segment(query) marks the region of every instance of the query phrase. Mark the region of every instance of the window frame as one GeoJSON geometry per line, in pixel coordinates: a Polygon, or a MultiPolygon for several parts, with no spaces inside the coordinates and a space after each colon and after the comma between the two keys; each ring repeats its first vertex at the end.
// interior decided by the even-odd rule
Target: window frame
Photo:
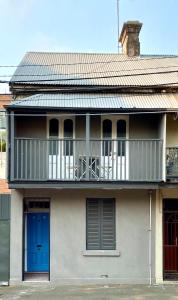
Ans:
{"type": "Polygon", "coordinates": [[[117,120],[116,123],[116,137],[119,141],[118,140],[117,152],[117,156],[121,157],[122,156],[126,157],[126,143],[127,142],[123,141],[127,139],[127,121],[121,118],[122,119],[117,120]],[[124,136],[118,136],[119,122],[124,122],[125,129],[124,136]]]}
{"type": "MultiPolygon", "coordinates": [[[[86,251],[82,254],[87,256],[90,255],[96,256],[100,255],[107,256],[120,256],[120,254],[117,250],[117,236],[116,232],[117,228],[117,220],[116,216],[117,216],[116,198],[112,197],[90,197],[86,198],[86,222],[85,220],[86,228],[86,232],[85,247],[86,251]],[[88,201],[93,199],[94,200],[102,201],[105,200],[114,200],[113,204],[114,204],[114,244],[114,249],[105,249],[101,247],[101,237],[100,240],[100,245],[99,249],[88,249],[88,210],[87,211],[88,205],[88,201]]],[[[100,226],[102,221],[101,218],[101,213],[100,216],[100,220],[99,218],[100,226]]],[[[102,207],[103,209],[103,204],[102,207]]]]}
{"type": "Polygon", "coordinates": [[[74,139],[74,121],[73,119],[69,117],[70,118],[65,118],[63,121],[63,136],[64,140],[63,151],[63,155],[66,156],[73,156],[74,154],[74,145],[72,140],[74,139]],[[65,136],[65,126],[67,121],[73,122],[71,123],[72,125],[72,137],[69,137],[65,136]]]}
{"type": "Polygon", "coordinates": [[[112,137],[110,138],[115,139],[117,139],[117,121],[122,120],[124,120],[126,123],[126,139],[129,139],[129,116],[127,115],[115,115],[117,116],[113,115],[114,116],[108,115],[103,115],[105,116],[101,116],[101,139],[103,139],[103,121],[106,120],[110,120],[112,123],[112,137]]]}
{"type": "Polygon", "coordinates": [[[49,140],[50,140],[48,145],[49,149],[49,155],[55,156],[59,154],[59,148],[58,141],[60,128],[60,124],[59,119],[54,117],[55,118],[50,118],[48,124],[48,130],[49,140]],[[58,122],[56,123],[58,127],[57,130],[57,135],[53,135],[49,134],[52,132],[50,132],[51,126],[51,121],[54,121],[53,120],[58,122]]]}

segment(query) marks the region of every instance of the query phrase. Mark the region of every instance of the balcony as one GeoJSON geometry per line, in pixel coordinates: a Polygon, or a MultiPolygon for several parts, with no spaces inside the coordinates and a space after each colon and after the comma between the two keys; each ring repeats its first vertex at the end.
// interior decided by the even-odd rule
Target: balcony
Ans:
{"type": "Polygon", "coordinates": [[[88,181],[113,182],[123,181],[134,182],[158,182],[163,180],[163,141],[160,139],[101,139],[92,139],[88,142],[84,139],[45,139],[23,138],[15,138],[13,147],[14,151],[10,152],[11,161],[10,162],[10,182],[46,182],[63,181],[84,182],[88,181]]]}

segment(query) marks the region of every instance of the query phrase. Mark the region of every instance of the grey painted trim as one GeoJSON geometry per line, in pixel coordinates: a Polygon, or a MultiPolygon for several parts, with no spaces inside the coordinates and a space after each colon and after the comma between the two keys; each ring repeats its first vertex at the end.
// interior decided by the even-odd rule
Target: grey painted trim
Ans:
{"type": "Polygon", "coordinates": [[[174,183],[169,182],[171,183],[166,182],[165,183],[161,183],[159,186],[160,188],[171,189],[178,189],[178,182],[174,183]]]}
{"type": "Polygon", "coordinates": [[[108,257],[110,256],[115,257],[119,257],[121,254],[119,250],[86,250],[82,252],[82,255],[85,256],[94,256],[98,257],[99,256],[108,257]]]}
{"type": "MultiPolygon", "coordinates": [[[[97,189],[110,190],[114,190],[119,189],[117,190],[126,189],[153,189],[155,190],[159,188],[159,183],[124,183],[102,183],[104,184],[96,183],[97,184],[91,183],[65,183],[15,183],[10,183],[9,186],[10,189],[58,189],[56,190],[65,189],[97,189]]],[[[177,187],[178,189],[178,185],[177,183],[177,187]]]]}

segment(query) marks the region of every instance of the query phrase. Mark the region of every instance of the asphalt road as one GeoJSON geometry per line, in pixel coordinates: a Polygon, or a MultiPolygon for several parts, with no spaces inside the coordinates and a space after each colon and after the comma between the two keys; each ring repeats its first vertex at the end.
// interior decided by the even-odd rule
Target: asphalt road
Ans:
{"type": "Polygon", "coordinates": [[[129,286],[127,285],[116,285],[78,286],[59,286],[46,283],[42,284],[30,284],[16,287],[12,286],[8,287],[0,287],[0,300],[14,300],[18,299],[39,300],[82,300],[120,300],[156,300],[174,300],[178,299],[178,285],[156,286],[148,287],[150,286],[138,285],[129,286]]]}

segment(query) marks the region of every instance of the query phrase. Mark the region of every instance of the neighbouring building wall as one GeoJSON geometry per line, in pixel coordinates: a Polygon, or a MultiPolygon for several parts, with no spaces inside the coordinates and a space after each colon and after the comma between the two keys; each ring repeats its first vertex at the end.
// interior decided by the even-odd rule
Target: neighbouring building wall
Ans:
{"type": "MultiPolygon", "coordinates": [[[[24,192],[16,191],[12,191],[12,207],[11,246],[11,283],[16,283],[22,281],[22,209],[23,197],[49,197],[51,200],[50,223],[50,278],[52,282],[69,283],[80,282],[88,282],[97,283],[101,282],[124,283],[149,283],[149,195],[147,190],[124,190],[120,191],[116,190],[51,190],[47,190],[25,190],[24,192]],[[116,199],[116,240],[117,250],[113,256],[107,256],[106,252],[102,251],[97,255],[93,256],[91,251],[86,251],[86,197],[107,197],[116,199]]],[[[155,278],[155,193],[153,193],[152,210],[152,277],[155,278]]]]}

